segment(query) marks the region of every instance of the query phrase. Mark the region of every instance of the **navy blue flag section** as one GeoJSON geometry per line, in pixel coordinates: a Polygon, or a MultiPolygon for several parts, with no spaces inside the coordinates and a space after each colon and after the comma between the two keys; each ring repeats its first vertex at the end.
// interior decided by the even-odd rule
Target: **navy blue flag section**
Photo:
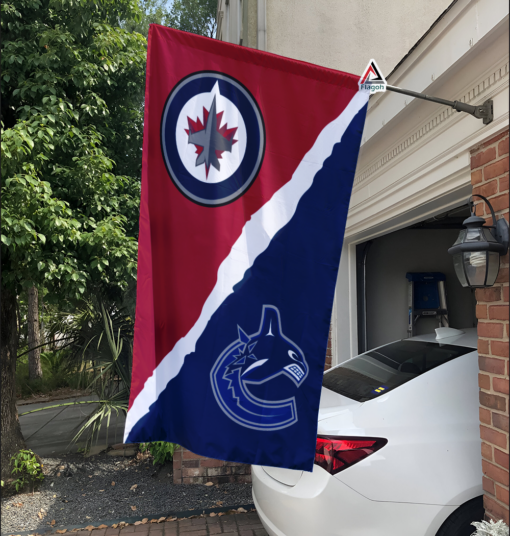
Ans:
{"type": "Polygon", "coordinates": [[[149,36],[140,225],[138,287],[131,397],[125,432],[125,442],[170,441],[206,457],[245,463],[311,471],[314,460],[320,395],[336,280],[349,203],[368,102],[368,92],[358,90],[359,77],[152,25],[149,36]]]}

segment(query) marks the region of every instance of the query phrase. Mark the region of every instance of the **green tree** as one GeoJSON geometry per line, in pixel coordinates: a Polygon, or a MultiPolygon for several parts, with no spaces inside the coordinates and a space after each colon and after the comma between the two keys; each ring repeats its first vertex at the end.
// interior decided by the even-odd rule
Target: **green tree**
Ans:
{"type": "Polygon", "coordinates": [[[15,406],[14,380],[20,323],[17,312],[17,297],[32,285],[45,290],[45,302],[78,303],[90,293],[120,294],[135,277],[143,118],[143,99],[146,41],[143,36],[120,27],[119,20],[138,20],[139,11],[135,0],[104,2],[96,0],[11,0],[2,4],[2,35],[1,52],[2,190],[1,373],[2,400],[0,421],[2,437],[1,453],[2,477],[8,476],[11,457],[24,446],[15,406]]]}
{"type": "Polygon", "coordinates": [[[216,22],[217,0],[174,0],[169,15],[166,19],[166,26],[208,37],[214,37],[216,30],[216,22]]]}
{"type": "Polygon", "coordinates": [[[208,37],[214,37],[216,30],[216,20],[217,0],[175,0],[172,2],[169,0],[140,0],[140,6],[141,16],[135,20],[126,20],[121,25],[128,30],[138,32],[147,37],[150,24],[158,24],[208,37]]]}
{"type": "Polygon", "coordinates": [[[122,23],[122,26],[129,31],[137,32],[143,35],[147,38],[150,24],[154,24],[167,25],[167,20],[169,16],[168,4],[168,0],[140,0],[139,4],[141,15],[135,19],[128,20],[122,23]]]}

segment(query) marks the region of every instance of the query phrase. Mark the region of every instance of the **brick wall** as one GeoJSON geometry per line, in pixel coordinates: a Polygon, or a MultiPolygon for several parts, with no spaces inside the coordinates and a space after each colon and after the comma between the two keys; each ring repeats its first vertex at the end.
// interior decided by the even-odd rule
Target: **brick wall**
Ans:
{"type": "Polygon", "coordinates": [[[332,334],[331,332],[332,328],[330,325],[330,328],[327,347],[326,354],[325,366],[324,369],[325,371],[331,368],[332,364],[332,334]]]}
{"type": "MultiPolygon", "coordinates": [[[[509,524],[509,258],[508,254],[501,258],[500,271],[495,285],[490,288],[476,290],[478,329],[478,334],[480,405],[480,433],[482,441],[482,458],[484,501],[487,519],[502,520],[509,524]]],[[[488,140],[471,153],[471,178],[473,186],[473,194],[479,194],[489,199],[496,213],[496,218],[509,219],[509,142],[508,131],[488,140]]],[[[484,217],[489,225],[493,222],[485,203],[475,198],[477,205],[477,215],[484,217]]]]}
{"type": "Polygon", "coordinates": [[[174,453],[173,462],[173,482],[176,484],[204,484],[208,482],[215,484],[219,484],[232,482],[239,483],[251,483],[251,467],[250,465],[207,458],[193,453],[186,449],[180,448],[174,453]]]}

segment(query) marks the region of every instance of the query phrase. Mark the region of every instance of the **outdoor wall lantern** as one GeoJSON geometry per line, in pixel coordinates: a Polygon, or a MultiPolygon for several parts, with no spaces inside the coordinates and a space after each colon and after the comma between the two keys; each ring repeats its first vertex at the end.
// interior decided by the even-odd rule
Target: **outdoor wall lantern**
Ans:
{"type": "Polygon", "coordinates": [[[456,242],[448,251],[452,255],[456,274],[463,287],[480,288],[493,286],[498,275],[501,255],[505,255],[508,250],[509,240],[509,226],[505,219],[496,220],[493,208],[487,199],[480,195],[475,195],[468,198],[471,214],[463,223],[466,229],[461,230],[456,242]],[[473,204],[472,197],[480,197],[488,206],[492,215],[492,221],[496,225],[484,226],[485,222],[483,218],[476,216],[473,204]]]}

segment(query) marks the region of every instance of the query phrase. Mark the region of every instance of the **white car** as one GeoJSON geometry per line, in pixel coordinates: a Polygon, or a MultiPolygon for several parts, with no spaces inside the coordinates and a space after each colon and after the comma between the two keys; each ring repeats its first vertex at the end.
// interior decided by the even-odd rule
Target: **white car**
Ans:
{"type": "Polygon", "coordinates": [[[479,414],[477,337],[475,328],[462,331],[440,327],[435,334],[395,342],[367,352],[332,368],[324,374],[319,415],[317,444],[313,473],[253,465],[253,497],[260,519],[270,536],[469,536],[476,530],[470,523],[483,520],[481,448],[479,433],[479,414]]]}

